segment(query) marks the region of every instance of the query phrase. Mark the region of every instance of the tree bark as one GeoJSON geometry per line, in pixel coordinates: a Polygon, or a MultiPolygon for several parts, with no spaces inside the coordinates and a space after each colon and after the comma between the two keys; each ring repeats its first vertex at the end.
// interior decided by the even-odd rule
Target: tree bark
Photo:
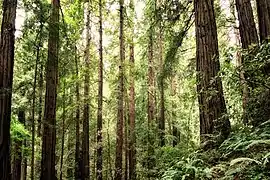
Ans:
{"type": "Polygon", "coordinates": [[[90,167],[89,160],[90,162],[89,153],[89,112],[90,108],[89,97],[89,81],[90,75],[89,77],[90,59],[90,39],[91,41],[90,32],[90,6],[89,2],[85,4],[87,7],[86,12],[86,47],[84,56],[85,60],[85,66],[84,85],[84,100],[83,119],[83,128],[82,147],[82,169],[83,167],[82,175],[82,179],[84,180],[88,180],[90,177],[90,167]]]}
{"type": "Polygon", "coordinates": [[[122,165],[123,145],[123,133],[124,113],[124,62],[125,58],[124,35],[124,0],[119,0],[120,12],[119,17],[120,15],[120,29],[119,33],[120,47],[120,52],[119,73],[119,79],[118,100],[118,106],[117,123],[116,142],[116,146],[115,167],[115,180],[122,180],[122,165]]]}
{"type": "Polygon", "coordinates": [[[148,107],[147,111],[148,117],[148,128],[147,152],[148,155],[147,160],[147,168],[149,172],[148,173],[148,178],[150,178],[151,174],[150,170],[151,171],[155,165],[155,161],[153,157],[154,149],[154,145],[155,141],[153,135],[151,134],[153,134],[155,119],[155,96],[156,98],[155,91],[155,83],[154,76],[155,78],[154,68],[153,47],[153,28],[152,26],[149,33],[148,52],[148,107]]]}
{"type": "Polygon", "coordinates": [[[132,180],[136,180],[136,142],[135,123],[135,118],[136,114],[135,109],[135,80],[134,76],[135,72],[135,67],[134,48],[133,36],[134,32],[134,19],[135,15],[134,10],[134,2],[135,1],[131,0],[129,5],[131,10],[131,29],[132,33],[131,34],[130,53],[129,59],[130,65],[130,69],[129,74],[130,80],[129,99],[129,149],[129,161],[129,179],[132,180]]]}
{"type": "Polygon", "coordinates": [[[62,105],[63,109],[62,120],[62,134],[61,141],[62,139],[61,145],[61,149],[60,166],[60,180],[64,179],[63,178],[63,166],[64,152],[65,136],[65,129],[66,113],[67,113],[66,110],[66,101],[65,103],[66,95],[66,81],[64,78],[63,87],[63,95],[62,99],[63,103],[62,105]]]}
{"type": "MultiPolygon", "coordinates": [[[[164,80],[163,76],[160,76],[160,82],[159,86],[160,94],[160,104],[159,121],[159,127],[160,143],[160,147],[165,146],[165,104],[164,87],[164,80]]],[[[159,67],[160,72],[162,75],[163,69],[163,44],[161,24],[160,22],[159,27],[159,36],[158,34],[159,42],[159,67]]]]}
{"type": "MultiPolygon", "coordinates": [[[[16,140],[18,141],[14,142],[15,146],[15,150],[14,155],[13,165],[12,180],[21,180],[21,175],[22,159],[22,149],[23,141],[21,140],[16,140]]],[[[25,123],[25,112],[23,110],[19,110],[18,117],[19,122],[23,124],[25,123]]]]}
{"type": "Polygon", "coordinates": [[[80,93],[79,91],[80,85],[78,81],[79,77],[78,56],[77,58],[77,48],[75,45],[75,56],[76,80],[77,78],[76,85],[76,115],[75,119],[76,123],[76,137],[75,154],[75,175],[74,175],[76,180],[80,180],[81,178],[82,169],[81,168],[81,164],[80,143],[80,136],[81,138],[80,131],[80,123],[81,125],[80,118],[80,93]]]}
{"type": "Polygon", "coordinates": [[[171,85],[172,93],[172,127],[173,143],[173,147],[175,147],[180,141],[180,133],[178,129],[176,124],[177,112],[176,110],[177,106],[175,101],[176,97],[176,75],[174,72],[172,79],[171,85]]]}
{"type": "Polygon", "coordinates": [[[40,66],[39,79],[39,100],[38,115],[38,124],[37,133],[40,138],[42,134],[41,130],[42,128],[42,114],[43,98],[43,66],[41,62],[40,66]]]}
{"type": "MultiPolygon", "coordinates": [[[[254,44],[258,44],[259,42],[255,23],[251,4],[250,0],[236,0],[236,7],[238,14],[239,25],[239,29],[242,47],[244,49],[248,49],[250,45],[254,44]]],[[[243,97],[242,101],[243,103],[243,123],[246,124],[248,123],[247,112],[246,113],[248,103],[248,99],[249,93],[247,83],[246,81],[244,69],[240,69],[240,79],[242,87],[243,97]]],[[[243,57],[241,59],[241,63],[239,64],[243,65],[243,57]]]]}
{"type": "Polygon", "coordinates": [[[99,37],[100,35],[99,44],[99,76],[98,95],[98,101],[97,128],[97,163],[96,168],[97,166],[97,172],[96,174],[97,180],[102,180],[102,170],[103,160],[102,155],[103,149],[102,136],[102,126],[103,122],[102,118],[103,94],[103,43],[103,39],[102,12],[102,0],[99,0],[99,37]]]}
{"type": "Polygon", "coordinates": [[[230,122],[226,115],[227,112],[224,98],[221,78],[218,75],[220,68],[218,47],[217,30],[214,12],[213,0],[195,0],[194,7],[195,5],[195,16],[196,38],[196,43],[197,49],[196,53],[197,73],[197,91],[199,95],[198,100],[199,100],[200,120],[200,127],[201,141],[209,143],[211,139],[208,135],[213,134],[215,137],[216,144],[203,144],[212,147],[218,145],[224,141],[228,136],[230,132],[230,122]]]}
{"type": "MultiPolygon", "coordinates": [[[[40,56],[40,42],[39,42],[36,48],[36,59],[34,73],[33,91],[32,108],[32,113],[31,111],[32,118],[31,116],[32,124],[32,141],[31,161],[31,180],[34,180],[35,164],[35,112],[36,102],[35,104],[36,96],[36,89],[37,79],[38,67],[40,56]]],[[[42,33],[42,30],[41,31],[42,33]]]]}
{"type": "Polygon", "coordinates": [[[246,49],[252,44],[258,44],[258,39],[256,27],[253,14],[252,7],[250,1],[251,0],[236,0],[236,8],[238,13],[239,27],[241,40],[242,46],[245,50],[246,49]]]}
{"type": "Polygon", "coordinates": [[[3,16],[1,28],[0,43],[0,108],[0,167],[0,180],[11,180],[10,157],[10,132],[11,110],[12,87],[13,77],[14,58],[15,30],[15,22],[16,14],[17,0],[3,0],[3,6],[2,4],[3,12],[3,16]]]}
{"type": "Polygon", "coordinates": [[[270,0],[257,0],[257,12],[259,24],[260,39],[261,43],[269,39],[270,33],[270,9],[268,7],[268,2],[266,2],[270,0]]]}
{"type": "Polygon", "coordinates": [[[45,103],[43,131],[42,157],[41,168],[41,175],[40,179],[43,180],[49,180],[47,179],[53,180],[57,179],[56,177],[55,162],[55,156],[56,134],[56,103],[57,95],[58,73],[58,54],[59,48],[58,50],[59,38],[59,14],[60,0],[52,0],[51,12],[49,26],[48,54],[46,73],[46,88],[45,103]]]}

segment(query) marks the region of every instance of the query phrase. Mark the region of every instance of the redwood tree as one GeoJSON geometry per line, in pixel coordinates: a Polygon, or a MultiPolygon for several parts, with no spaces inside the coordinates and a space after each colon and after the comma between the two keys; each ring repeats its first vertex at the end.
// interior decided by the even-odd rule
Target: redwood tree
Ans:
{"type": "Polygon", "coordinates": [[[102,35],[103,37],[102,22],[102,0],[99,0],[99,37],[100,35],[99,44],[99,74],[98,93],[98,103],[97,122],[97,172],[96,177],[97,175],[97,180],[102,180],[102,166],[103,162],[102,155],[103,146],[102,141],[102,122],[103,124],[102,115],[103,95],[103,46],[102,42],[103,40],[102,35]]]}
{"type": "Polygon", "coordinates": [[[218,75],[220,68],[218,47],[217,30],[214,11],[214,0],[195,0],[194,4],[195,8],[195,16],[196,38],[196,48],[197,82],[197,88],[199,104],[200,120],[200,131],[202,143],[203,142],[208,140],[207,135],[212,134],[216,136],[215,140],[218,144],[206,144],[212,146],[219,144],[226,138],[227,138],[230,132],[230,124],[229,120],[226,116],[226,107],[223,92],[222,84],[221,79],[218,75]]]}
{"type": "Polygon", "coordinates": [[[240,34],[242,46],[245,49],[247,49],[249,45],[253,44],[258,44],[258,39],[256,27],[253,14],[252,8],[250,0],[236,0],[236,8],[238,13],[239,27],[240,34]]]}
{"type": "Polygon", "coordinates": [[[263,42],[269,38],[270,34],[270,10],[268,6],[268,2],[266,2],[270,0],[257,0],[257,12],[259,24],[260,40],[262,42],[263,42]]]}
{"type": "Polygon", "coordinates": [[[51,10],[49,26],[48,54],[47,64],[46,65],[46,88],[45,103],[44,116],[43,133],[42,154],[41,171],[41,175],[40,179],[43,180],[48,180],[48,179],[52,180],[56,179],[55,160],[56,131],[56,103],[57,95],[58,73],[58,68],[59,32],[59,14],[60,0],[51,0],[51,10]]]}
{"type": "Polygon", "coordinates": [[[0,180],[8,180],[11,178],[10,167],[10,132],[11,110],[12,87],[13,77],[14,58],[15,28],[15,22],[16,14],[17,0],[3,0],[2,9],[3,7],[3,15],[1,28],[0,43],[0,180]]]}
{"type": "MultiPolygon", "coordinates": [[[[75,152],[75,176],[75,180],[80,180],[81,178],[81,171],[82,173],[81,166],[81,161],[80,140],[80,124],[81,126],[80,117],[80,84],[77,80],[76,83],[76,91],[75,89],[76,95],[76,113],[75,117],[76,125],[76,135],[75,152]]],[[[78,64],[77,49],[75,45],[75,60],[76,78],[79,79],[79,69],[78,64]]]]}
{"type": "Polygon", "coordinates": [[[122,180],[122,165],[123,145],[123,133],[124,113],[124,63],[125,56],[124,41],[124,0],[119,0],[120,12],[119,16],[120,20],[119,40],[120,40],[120,52],[119,73],[119,78],[118,99],[118,107],[117,120],[116,141],[116,146],[115,167],[115,180],[122,180]]]}
{"type": "Polygon", "coordinates": [[[129,59],[130,65],[130,70],[129,75],[130,79],[129,98],[129,145],[128,150],[129,150],[128,154],[129,156],[128,160],[129,164],[129,179],[131,180],[135,180],[136,178],[136,142],[135,123],[135,116],[136,118],[135,109],[135,82],[134,73],[135,67],[134,48],[134,43],[133,39],[134,29],[134,15],[135,17],[134,10],[134,2],[135,1],[131,0],[129,5],[131,10],[131,18],[130,22],[131,26],[131,32],[130,51],[129,59]]]}
{"type": "Polygon", "coordinates": [[[89,98],[89,81],[90,75],[89,77],[90,59],[90,32],[90,5],[88,1],[86,4],[86,27],[86,44],[84,57],[85,63],[84,85],[84,99],[83,118],[83,127],[82,146],[82,178],[83,180],[87,180],[90,178],[90,174],[89,155],[89,111],[90,107],[89,98]]]}

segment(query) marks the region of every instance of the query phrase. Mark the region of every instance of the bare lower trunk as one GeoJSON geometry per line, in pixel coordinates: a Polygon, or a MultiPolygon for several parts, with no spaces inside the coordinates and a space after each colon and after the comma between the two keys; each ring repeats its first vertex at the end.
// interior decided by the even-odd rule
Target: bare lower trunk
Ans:
{"type": "Polygon", "coordinates": [[[200,130],[201,138],[202,142],[208,142],[204,148],[215,147],[224,141],[228,136],[230,132],[230,122],[226,115],[227,112],[224,98],[222,84],[221,79],[218,75],[220,68],[219,59],[218,44],[216,23],[215,19],[214,10],[214,5],[213,0],[209,0],[203,1],[199,0],[195,0],[194,7],[195,5],[195,17],[196,37],[197,53],[196,51],[197,67],[197,91],[199,95],[200,124],[200,130]],[[211,142],[209,134],[215,135],[215,144],[208,143],[211,142]]]}

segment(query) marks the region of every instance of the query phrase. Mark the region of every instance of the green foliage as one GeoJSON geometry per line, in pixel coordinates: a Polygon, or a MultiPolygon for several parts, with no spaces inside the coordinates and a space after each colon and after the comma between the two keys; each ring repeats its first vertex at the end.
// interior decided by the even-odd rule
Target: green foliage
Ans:
{"type": "Polygon", "coordinates": [[[249,120],[251,121],[252,125],[257,126],[262,123],[269,120],[270,110],[270,83],[270,74],[269,70],[270,64],[269,60],[270,56],[270,44],[264,44],[259,47],[255,46],[250,48],[249,50],[244,52],[244,62],[243,69],[245,73],[246,80],[249,87],[249,92],[250,90],[248,109],[249,120]]]}
{"type": "Polygon", "coordinates": [[[183,156],[181,160],[174,164],[162,175],[162,179],[222,179],[226,180],[233,179],[267,179],[269,176],[269,161],[270,133],[270,123],[268,122],[255,129],[247,127],[240,130],[237,128],[233,130],[231,135],[217,150],[201,151],[197,151],[187,156],[183,156]]]}
{"type": "Polygon", "coordinates": [[[27,130],[26,130],[24,125],[18,121],[18,119],[14,117],[12,117],[11,126],[11,131],[10,129],[11,135],[12,142],[13,141],[17,141],[30,140],[30,132],[27,130]]]}

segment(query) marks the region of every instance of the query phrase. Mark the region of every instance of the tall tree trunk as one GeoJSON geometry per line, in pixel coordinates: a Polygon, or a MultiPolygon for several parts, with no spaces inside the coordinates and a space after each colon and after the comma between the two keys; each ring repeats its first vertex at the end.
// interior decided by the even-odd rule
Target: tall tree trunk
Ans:
{"type": "MultiPolygon", "coordinates": [[[[238,14],[239,25],[239,29],[242,46],[243,49],[248,49],[249,46],[253,44],[258,44],[258,39],[256,27],[255,23],[251,4],[250,0],[236,0],[236,7],[238,14]]],[[[240,79],[242,87],[243,95],[243,118],[244,124],[248,123],[247,113],[246,112],[248,101],[248,97],[249,95],[247,83],[244,74],[245,73],[243,69],[243,67],[240,71],[240,79]]],[[[243,57],[241,63],[242,65],[243,63],[243,57]]]]}
{"type": "MultiPolygon", "coordinates": [[[[13,162],[13,166],[12,179],[15,180],[21,180],[21,175],[22,159],[22,149],[23,141],[21,140],[16,140],[18,141],[14,142],[15,146],[14,158],[13,162]]],[[[23,110],[19,110],[18,115],[18,119],[20,123],[24,124],[25,122],[25,112],[23,110]]]]}
{"type": "MultiPolygon", "coordinates": [[[[32,118],[31,116],[32,124],[32,141],[31,161],[31,180],[34,180],[35,164],[35,112],[36,102],[35,104],[36,96],[36,89],[37,79],[38,67],[40,56],[40,43],[41,45],[40,41],[37,46],[36,55],[36,59],[34,73],[33,91],[32,104],[32,113],[31,111],[32,118]]],[[[41,31],[42,33],[42,30],[41,31]]]]}
{"type": "Polygon", "coordinates": [[[14,37],[15,29],[15,22],[16,14],[17,0],[3,0],[3,6],[2,4],[3,12],[3,16],[1,28],[0,43],[0,108],[0,167],[0,180],[8,180],[11,178],[10,161],[10,132],[11,110],[12,86],[13,78],[14,56],[14,51],[15,35],[14,37]]]}
{"type": "Polygon", "coordinates": [[[77,48],[75,45],[75,56],[76,80],[77,78],[76,85],[76,115],[75,119],[76,123],[76,133],[75,158],[75,180],[80,180],[81,178],[82,169],[81,168],[81,162],[80,145],[80,109],[80,93],[79,91],[80,85],[78,81],[79,77],[78,56],[77,58],[77,48]]]}
{"type": "MultiPolygon", "coordinates": [[[[27,178],[27,156],[25,151],[23,151],[23,160],[22,175],[21,180],[26,180],[27,178]]],[[[23,147],[26,148],[27,147],[27,143],[26,138],[23,143],[23,147]]],[[[26,122],[25,120],[24,122],[24,126],[27,127],[26,122]]]]}
{"type": "Polygon", "coordinates": [[[41,175],[40,179],[43,180],[48,180],[48,179],[52,180],[56,179],[55,160],[56,131],[56,103],[57,95],[58,73],[58,61],[59,29],[59,14],[60,0],[52,0],[51,13],[50,17],[49,30],[48,51],[48,55],[46,73],[46,88],[45,103],[43,131],[42,157],[41,168],[41,175]]]}
{"type": "MultiPolygon", "coordinates": [[[[159,86],[160,94],[160,104],[159,121],[159,129],[160,141],[160,145],[161,147],[165,145],[165,104],[164,87],[164,80],[163,76],[160,76],[160,82],[159,86]]],[[[158,35],[159,41],[159,64],[160,62],[159,67],[160,74],[163,74],[163,42],[161,22],[159,25],[159,31],[158,35]]]]}
{"type": "Polygon", "coordinates": [[[125,123],[124,130],[124,153],[125,161],[124,161],[125,163],[124,168],[125,166],[124,170],[125,170],[124,174],[124,178],[125,180],[129,180],[128,172],[129,166],[128,158],[129,156],[128,143],[129,145],[129,132],[128,128],[129,129],[128,125],[129,123],[129,116],[128,111],[129,113],[128,107],[129,109],[128,102],[129,104],[128,100],[128,96],[127,89],[125,89],[124,98],[125,96],[124,104],[125,102],[124,107],[124,113],[125,111],[124,118],[124,125],[125,123]]]}
{"type": "Polygon", "coordinates": [[[111,156],[111,147],[110,138],[109,129],[110,125],[110,121],[108,121],[107,130],[107,143],[108,149],[107,162],[108,168],[107,173],[109,170],[109,176],[108,174],[107,179],[113,179],[112,169],[111,156]]]}
{"type": "Polygon", "coordinates": [[[148,114],[148,124],[147,151],[147,168],[148,170],[147,175],[149,179],[151,175],[151,170],[154,168],[155,164],[154,155],[153,157],[154,149],[154,145],[155,141],[153,135],[154,126],[155,120],[155,85],[154,76],[155,78],[154,71],[154,67],[153,48],[153,28],[152,26],[149,33],[148,56],[148,110],[147,108],[148,114]]]}
{"type": "Polygon", "coordinates": [[[177,113],[176,109],[177,107],[175,100],[176,98],[176,75],[174,72],[172,79],[171,85],[172,93],[172,127],[173,143],[173,147],[174,147],[179,143],[180,139],[180,133],[176,125],[177,113]]]}
{"type": "Polygon", "coordinates": [[[224,98],[222,84],[221,79],[218,75],[220,68],[218,47],[217,30],[214,12],[213,0],[195,0],[194,7],[195,5],[195,16],[196,38],[196,42],[197,50],[196,54],[197,70],[197,91],[199,95],[200,125],[200,130],[201,138],[202,142],[209,140],[207,134],[212,134],[217,135],[216,139],[216,144],[205,144],[205,148],[212,147],[218,145],[224,141],[228,136],[230,132],[230,122],[226,115],[227,112],[224,98]]]}
{"type": "Polygon", "coordinates": [[[43,97],[43,65],[44,64],[40,63],[39,82],[39,100],[38,115],[38,124],[37,133],[39,137],[41,137],[42,131],[41,133],[42,125],[42,113],[43,99],[42,101],[43,97]]]}
{"type": "MultiPolygon", "coordinates": [[[[135,80],[134,76],[135,72],[135,65],[134,50],[134,46],[133,37],[131,37],[130,50],[130,58],[129,56],[130,68],[129,74],[130,80],[129,99],[129,179],[132,180],[136,180],[136,143],[135,124],[135,115],[136,117],[135,110],[135,80]]],[[[132,30],[131,36],[133,36],[134,32],[134,19],[135,15],[134,10],[134,2],[135,1],[131,0],[129,5],[131,10],[131,32],[132,30]]]]}
{"type": "Polygon", "coordinates": [[[238,13],[239,27],[241,39],[242,47],[245,49],[247,49],[249,45],[254,44],[258,44],[258,39],[256,27],[253,14],[252,7],[250,1],[251,0],[236,0],[236,8],[238,13]]]}
{"type": "Polygon", "coordinates": [[[66,110],[66,101],[65,103],[66,95],[66,81],[64,78],[63,87],[63,95],[62,99],[63,103],[62,106],[63,106],[62,123],[62,136],[61,141],[62,139],[61,145],[61,149],[60,166],[60,180],[64,179],[63,178],[63,167],[64,151],[65,135],[65,129],[66,113],[67,113],[66,110]]]}
{"type": "Polygon", "coordinates": [[[90,107],[89,98],[89,81],[90,75],[89,77],[90,59],[90,39],[91,41],[90,32],[90,6],[89,2],[87,3],[86,4],[86,31],[86,47],[84,56],[85,60],[85,64],[84,87],[84,100],[83,119],[83,123],[82,152],[82,169],[83,167],[82,178],[83,180],[87,180],[90,178],[89,151],[89,111],[90,107]]]}
{"type": "Polygon", "coordinates": [[[97,175],[96,173],[97,180],[102,180],[102,167],[103,163],[102,152],[103,148],[102,139],[102,126],[103,122],[102,118],[103,94],[103,39],[102,12],[102,0],[99,0],[99,37],[100,35],[99,44],[99,77],[98,96],[98,105],[97,124],[97,166],[96,164],[97,170],[97,175]]]}
{"type": "Polygon", "coordinates": [[[123,133],[124,113],[124,62],[125,58],[124,35],[124,0],[119,0],[120,12],[119,17],[120,15],[120,29],[119,33],[120,47],[120,52],[119,73],[119,79],[118,100],[118,106],[117,123],[116,142],[116,146],[115,167],[115,180],[121,180],[122,178],[122,165],[123,145],[123,133]]]}
{"type": "Polygon", "coordinates": [[[269,39],[270,33],[270,9],[268,9],[268,6],[267,1],[270,1],[268,0],[257,0],[257,12],[259,24],[260,40],[262,44],[265,40],[269,39]]]}

